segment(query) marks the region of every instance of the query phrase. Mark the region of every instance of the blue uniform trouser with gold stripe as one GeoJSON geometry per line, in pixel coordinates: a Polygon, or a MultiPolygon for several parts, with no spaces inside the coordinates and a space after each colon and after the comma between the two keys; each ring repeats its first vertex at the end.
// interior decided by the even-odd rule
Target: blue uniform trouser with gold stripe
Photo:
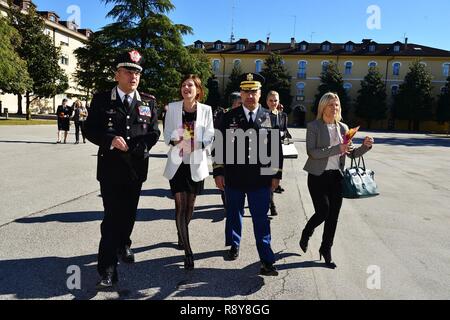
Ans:
{"type": "Polygon", "coordinates": [[[264,187],[249,191],[244,191],[226,186],[225,190],[226,202],[227,202],[225,235],[226,233],[226,246],[240,246],[242,231],[242,220],[244,213],[245,196],[247,195],[249,208],[252,217],[254,233],[258,252],[261,261],[271,264],[275,263],[275,257],[271,247],[270,221],[268,215],[270,200],[270,187],[264,187]]]}

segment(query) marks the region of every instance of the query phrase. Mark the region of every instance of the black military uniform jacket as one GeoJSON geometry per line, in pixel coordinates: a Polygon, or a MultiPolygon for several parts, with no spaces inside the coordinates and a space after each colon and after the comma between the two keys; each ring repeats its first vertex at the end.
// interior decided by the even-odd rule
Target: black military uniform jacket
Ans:
{"type": "Polygon", "coordinates": [[[155,145],[160,136],[155,101],[143,102],[137,90],[128,111],[121,100],[116,87],[111,91],[94,95],[86,122],[86,136],[89,141],[99,146],[97,168],[97,180],[111,183],[144,182],[147,178],[149,150],[155,145]],[[111,150],[111,143],[115,136],[122,136],[130,149],[126,153],[115,148],[111,150]]]}
{"type": "MultiPolygon", "coordinates": [[[[216,156],[214,160],[214,168],[213,173],[214,177],[219,176],[224,176],[226,185],[230,187],[246,191],[250,191],[262,187],[271,186],[271,182],[273,178],[282,179],[282,173],[283,159],[279,131],[274,136],[278,139],[278,143],[273,143],[270,132],[275,129],[276,120],[274,115],[270,113],[266,108],[259,107],[255,118],[253,127],[250,126],[246,117],[242,105],[225,113],[220,121],[218,130],[222,133],[223,139],[223,159],[220,159],[216,156]],[[235,138],[227,143],[226,135],[228,130],[232,132],[238,129],[242,129],[245,133],[249,129],[255,129],[254,133],[245,137],[245,142],[240,139],[235,138]],[[265,161],[260,157],[260,143],[263,143],[267,145],[266,157],[278,157],[278,164],[265,161]],[[238,145],[241,145],[245,143],[244,154],[245,163],[241,164],[238,163],[238,145]],[[234,158],[231,162],[227,160],[227,154],[234,148],[234,158]],[[273,168],[272,174],[262,174],[261,168],[273,168]],[[250,159],[251,155],[257,154],[257,159],[250,159]],[[257,150],[250,150],[256,146],[257,150]]],[[[217,155],[220,147],[217,139],[214,154],[217,155]]]]}

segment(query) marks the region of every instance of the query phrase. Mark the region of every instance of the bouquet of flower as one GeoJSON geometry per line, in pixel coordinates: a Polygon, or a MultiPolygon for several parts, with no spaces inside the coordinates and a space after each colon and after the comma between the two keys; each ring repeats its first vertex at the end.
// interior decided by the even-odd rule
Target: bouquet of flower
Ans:
{"type": "Polygon", "coordinates": [[[360,126],[353,128],[349,129],[349,130],[343,137],[343,142],[344,144],[348,144],[353,138],[359,129],[361,127],[360,126]]]}

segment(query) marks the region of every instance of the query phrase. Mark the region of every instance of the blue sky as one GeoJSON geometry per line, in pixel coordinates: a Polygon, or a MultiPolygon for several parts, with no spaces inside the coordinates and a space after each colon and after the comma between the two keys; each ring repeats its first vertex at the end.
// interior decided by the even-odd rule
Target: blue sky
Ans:
{"type": "MultiPolygon", "coordinates": [[[[236,39],[246,38],[251,41],[264,40],[270,32],[271,42],[290,42],[290,38],[294,36],[299,41],[304,40],[318,42],[328,40],[332,42],[345,42],[349,40],[359,42],[364,38],[369,38],[381,43],[389,43],[403,40],[405,33],[410,42],[443,49],[450,50],[450,0],[413,1],[409,0],[315,0],[311,1],[299,0],[261,0],[257,1],[237,0],[171,0],[177,9],[169,14],[173,22],[185,24],[193,27],[195,33],[184,38],[186,44],[190,44],[199,39],[206,41],[229,41],[232,27],[232,16],[234,16],[234,33],[236,39]],[[236,8],[232,11],[233,3],[236,8]]],[[[104,18],[111,6],[107,7],[99,0],[33,0],[39,10],[54,11],[64,20],[74,15],[66,10],[74,5],[80,8],[81,27],[96,30],[113,21],[104,18]]]]}

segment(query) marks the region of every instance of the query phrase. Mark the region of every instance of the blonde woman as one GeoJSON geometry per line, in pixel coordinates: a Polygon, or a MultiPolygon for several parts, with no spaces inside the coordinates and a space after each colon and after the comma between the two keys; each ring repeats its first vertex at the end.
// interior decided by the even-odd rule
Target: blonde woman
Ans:
{"type": "Polygon", "coordinates": [[[346,156],[350,154],[355,157],[359,157],[371,149],[374,142],[372,137],[366,136],[362,145],[358,148],[354,148],[351,141],[344,143],[343,138],[349,129],[342,121],[340,100],[337,94],[329,92],[323,95],[319,103],[317,119],[307,124],[306,145],[308,158],[303,170],[308,171],[308,188],[314,205],[315,213],[308,221],[302,233],[300,244],[301,249],[306,252],[309,239],[316,227],[325,222],[322,241],[319,251],[320,257],[324,257],[326,266],[333,269],[337,266],[332,260],[331,251],[343,198],[341,182],[345,165],[346,156]]]}
{"type": "Polygon", "coordinates": [[[188,226],[192,218],[196,197],[203,190],[204,180],[209,174],[206,149],[212,144],[214,133],[212,110],[210,106],[200,103],[204,95],[200,78],[195,75],[185,75],[180,84],[180,92],[183,100],[169,104],[165,118],[164,135],[165,143],[171,147],[165,169],[164,176],[169,180],[171,191],[175,199],[176,223],[179,247],[184,249],[185,253],[184,266],[186,270],[194,269],[194,260],[189,238],[188,226]]]}
{"type": "Polygon", "coordinates": [[[81,130],[82,137],[83,139],[83,143],[86,143],[85,135],[84,124],[87,118],[88,114],[87,108],[84,106],[80,100],[76,100],[73,105],[74,110],[74,114],[73,118],[75,126],[75,134],[76,140],[75,144],[79,144],[79,140],[80,128],[81,130]]]}

